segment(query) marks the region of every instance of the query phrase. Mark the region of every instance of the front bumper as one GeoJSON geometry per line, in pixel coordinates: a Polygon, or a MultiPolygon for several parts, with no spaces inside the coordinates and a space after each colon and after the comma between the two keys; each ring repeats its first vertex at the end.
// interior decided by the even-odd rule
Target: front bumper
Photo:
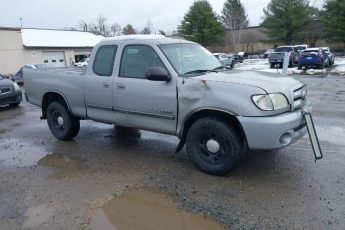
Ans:
{"type": "Polygon", "coordinates": [[[269,150],[282,148],[287,146],[293,143],[302,137],[307,133],[307,129],[304,118],[302,110],[298,110],[268,117],[243,117],[239,116],[237,117],[242,126],[243,129],[246,136],[247,142],[249,149],[256,150],[269,150]]]}
{"type": "Polygon", "coordinates": [[[16,92],[8,94],[9,95],[2,95],[0,98],[0,105],[6,105],[11,104],[18,103],[22,101],[22,92],[20,91],[16,91],[16,92]]]}

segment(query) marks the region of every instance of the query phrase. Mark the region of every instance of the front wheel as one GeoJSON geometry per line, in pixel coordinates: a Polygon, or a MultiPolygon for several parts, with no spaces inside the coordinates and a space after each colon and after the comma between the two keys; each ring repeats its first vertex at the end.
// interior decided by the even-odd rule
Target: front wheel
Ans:
{"type": "Polygon", "coordinates": [[[80,128],[80,121],[69,113],[69,112],[61,103],[57,102],[53,102],[51,103],[50,103],[47,109],[47,121],[49,128],[52,133],[57,139],[65,141],[70,140],[75,137],[78,133],[80,128]]]}
{"type": "Polygon", "coordinates": [[[236,130],[224,121],[214,118],[201,118],[192,125],[187,134],[186,147],[191,160],[199,169],[207,173],[215,175],[225,175],[233,169],[237,161],[242,152],[242,141],[236,130]]]}

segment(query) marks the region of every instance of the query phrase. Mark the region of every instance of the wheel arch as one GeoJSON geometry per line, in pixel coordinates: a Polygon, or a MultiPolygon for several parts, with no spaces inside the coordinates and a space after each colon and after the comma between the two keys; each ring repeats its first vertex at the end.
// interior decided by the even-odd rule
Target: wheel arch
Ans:
{"type": "Polygon", "coordinates": [[[71,114],[71,109],[66,98],[65,97],[61,92],[53,91],[47,91],[43,96],[41,105],[42,113],[41,119],[46,119],[47,111],[47,109],[50,103],[55,102],[60,102],[71,114]]]}
{"type": "Polygon", "coordinates": [[[182,124],[180,131],[178,134],[180,140],[179,144],[176,149],[176,152],[178,152],[182,149],[185,144],[186,138],[187,133],[189,129],[195,121],[204,117],[216,117],[227,122],[230,125],[235,128],[238,133],[244,142],[245,147],[247,144],[246,136],[241,124],[240,123],[236,117],[236,114],[229,111],[224,110],[216,108],[203,108],[192,112],[186,116],[186,117],[182,124]]]}

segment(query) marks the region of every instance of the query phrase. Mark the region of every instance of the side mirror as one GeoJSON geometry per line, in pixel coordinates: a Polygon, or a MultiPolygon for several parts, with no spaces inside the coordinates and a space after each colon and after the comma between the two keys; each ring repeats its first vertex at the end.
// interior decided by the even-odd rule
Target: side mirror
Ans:
{"type": "Polygon", "coordinates": [[[146,79],[153,81],[165,81],[167,82],[171,80],[171,77],[165,69],[160,67],[147,67],[145,71],[145,75],[146,79]]]}

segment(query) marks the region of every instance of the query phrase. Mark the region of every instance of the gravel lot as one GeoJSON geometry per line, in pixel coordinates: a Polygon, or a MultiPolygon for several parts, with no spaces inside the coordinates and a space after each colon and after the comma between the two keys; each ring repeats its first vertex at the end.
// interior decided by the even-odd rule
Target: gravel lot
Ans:
{"type": "Polygon", "coordinates": [[[314,119],[325,157],[315,163],[307,135],[293,145],[279,151],[265,152],[250,152],[227,177],[218,177],[207,175],[197,170],[190,162],[184,149],[180,154],[174,154],[174,150],[178,142],[177,138],[149,132],[125,132],[110,125],[101,124],[90,121],[82,121],[80,134],[72,142],[62,142],[55,139],[49,131],[46,122],[40,120],[40,110],[25,101],[17,108],[1,107],[0,113],[0,229],[94,229],[92,226],[94,214],[115,197],[128,191],[152,190],[165,193],[172,200],[189,212],[202,214],[210,217],[230,229],[345,229],[345,80],[344,76],[314,77],[299,75],[295,76],[308,85],[310,98],[313,104],[314,119]]]}

